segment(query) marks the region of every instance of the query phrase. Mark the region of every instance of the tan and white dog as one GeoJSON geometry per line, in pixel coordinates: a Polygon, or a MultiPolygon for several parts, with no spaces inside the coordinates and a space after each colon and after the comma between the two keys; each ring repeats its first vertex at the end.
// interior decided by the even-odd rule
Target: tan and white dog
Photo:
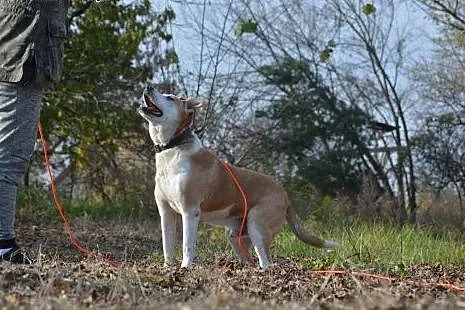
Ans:
{"type": "MultiPolygon", "coordinates": [[[[157,149],[156,159],[155,198],[161,219],[162,239],[165,265],[173,265],[175,258],[176,212],[182,216],[183,248],[183,256],[181,267],[187,267],[194,263],[196,248],[197,231],[200,220],[226,228],[234,252],[244,261],[246,257],[240,250],[235,237],[238,233],[240,227],[243,204],[241,195],[222,165],[214,154],[202,147],[201,142],[191,129],[195,110],[202,104],[194,99],[183,99],[170,94],[162,94],[149,85],[144,93],[139,113],[149,123],[149,134],[157,149]]],[[[327,248],[337,246],[334,242],[322,240],[306,232],[300,223],[284,189],[270,177],[250,170],[232,166],[233,171],[247,195],[249,210],[246,220],[246,229],[245,236],[248,244],[252,244],[259,260],[260,267],[265,268],[271,266],[269,249],[273,238],[280,230],[286,220],[297,237],[304,242],[313,246],[327,248]]]]}

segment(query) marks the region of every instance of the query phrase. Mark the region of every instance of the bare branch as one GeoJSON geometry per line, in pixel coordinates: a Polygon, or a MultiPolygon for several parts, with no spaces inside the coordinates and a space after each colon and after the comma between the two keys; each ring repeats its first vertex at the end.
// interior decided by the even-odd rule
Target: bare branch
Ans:
{"type": "Polygon", "coordinates": [[[457,30],[461,31],[465,31],[465,16],[463,15],[465,12],[461,12],[459,11],[462,7],[462,11],[465,11],[464,4],[457,0],[456,0],[454,5],[446,1],[436,0],[415,0],[419,5],[428,9],[434,13],[443,13],[447,15],[450,19],[445,19],[438,16],[433,15],[432,17],[437,21],[445,25],[447,25],[457,30]]]}

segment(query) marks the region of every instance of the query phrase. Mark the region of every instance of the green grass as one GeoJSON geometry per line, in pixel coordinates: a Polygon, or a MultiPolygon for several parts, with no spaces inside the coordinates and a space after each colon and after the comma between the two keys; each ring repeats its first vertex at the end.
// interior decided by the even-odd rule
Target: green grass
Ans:
{"type": "MultiPolygon", "coordinates": [[[[447,231],[436,231],[408,226],[400,227],[393,223],[364,221],[356,216],[348,217],[336,213],[332,216],[319,216],[317,220],[311,217],[303,223],[309,231],[328,240],[336,241],[340,246],[332,250],[314,248],[303,243],[296,238],[287,226],[275,237],[272,248],[272,255],[280,257],[295,259],[312,269],[345,267],[372,268],[383,271],[401,273],[405,266],[419,263],[465,265],[465,245],[463,241],[463,233],[447,231]]],[[[115,202],[93,202],[89,200],[75,200],[71,201],[62,201],[69,218],[85,216],[91,219],[133,218],[148,217],[157,218],[156,210],[141,207],[136,200],[115,202]]],[[[18,199],[18,205],[22,213],[33,217],[39,221],[60,221],[49,196],[45,191],[21,189],[18,199]]],[[[198,255],[200,259],[211,258],[218,254],[232,253],[223,229],[215,228],[202,224],[199,232],[198,255]]],[[[155,261],[162,260],[162,251],[153,254],[155,261]]],[[[181,258],[181,252],[179,248],[177,257],[181,258]]]]}
{"type": "Polygon", "coordinates": [[[409,226],[400,227],[389,223],[367,223],[357,219],[344,222],[334,226],[325,225],[327,229],[308,226],[311,231],[322,234],[329,239],[338,242],[339,246],[330,252],[309,247],[296,239],[288,229],[276,237],[274,244],[275,253],[282,256],[297,257],[309,257],[323,262],[327,265],[359,265],[369,267],[395,267],[417,263],[435,263],[461,265],[465,264],[465,245],[456,241],[455,235],[438,237],[427,231],[409,226]]]}
{"type": "MultiPolygon", "coordinates": [[[[307,245],[297,239],[287,226],[275,237],[272,248],[272,255],[285,258],[295,259],[312,269],[327,268],[373,268],[380,271],[401,274],[405,266],[424,263],[432,264],[465,265],[465,243],[458,241],[458,236],[451,234],[443,234],[439,236],[432,232],[409,226],[400,227],[394,224],[386,223],[368,223],[356,218],[327,223],[319,223],[312,221],[306,221],[305,225],[312,233],[337,242],[339,246],[334,249],[318,249],[307,245]]],[[[226,251],[231,252],[223,230],[202,226],[200,230],[198,250],[199,259],[210,257],[226,251]]]]}
{"type": "MultiPolygon", "coordinates": [[[[60,199],[63,207],[68,217],[73,218],[85,216],[91,219],[109,219],[122,217],[127,218],[138,218],[148,216],[157,217],[155,208],[150,209],[137,201],[137,199],[132,199],[124,201],[93,201],[89,199],[81,200],[76,200],[60,199]]],[[[21,213],[27,216],[31,215],[38,220],[45,221],[61,221],[55,208],[55,204],[52,199],[51,195],[42,189],[32,188],[31,189],[20,187],[18,193],[17,205],[21,213]]]]}

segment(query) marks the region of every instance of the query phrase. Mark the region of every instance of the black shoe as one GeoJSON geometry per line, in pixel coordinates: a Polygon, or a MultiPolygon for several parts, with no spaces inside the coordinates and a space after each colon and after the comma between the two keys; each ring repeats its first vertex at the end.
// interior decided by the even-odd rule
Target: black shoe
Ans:
{"type": "Polygon", "coordinates": [[[21,249],[15,242],[11,250],[6,253],[2,255],[0,255],[0,262],[3,261],[7,261],[16,264],[30,264],[34,262],[28,257],[27,253],[22,250],[21,249]]]}

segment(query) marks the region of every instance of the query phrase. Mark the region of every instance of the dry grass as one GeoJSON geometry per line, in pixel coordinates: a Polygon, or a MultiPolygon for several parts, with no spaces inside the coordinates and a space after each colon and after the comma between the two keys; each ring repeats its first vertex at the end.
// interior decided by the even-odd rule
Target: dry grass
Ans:
{"type": "MultiPolygon", "coordinates": [[[[149,220],[129,220],[122,218],[110,220],[91,220],[87,217],[81,217],[73,221],[77,237],[94,250],[127,262],[123,267],[115,268],[82,256],[70,247],[58,223],[43,223],[40,227],[32,226],[30,222],[19,219],[18,228],[22,243],[39,259],[33,266],[14,266],[4,263],[0,265],[0,308],[63,309],[105,308],[116,309],[126,308],[149,309],[398,309],[458,309],[465,306],[465,295],[438,287],[433,284],[446,280],[465,287],[465,272],[464,268],[434,264],[411,264],[406,267],[403,278],[394,283],[345,275],[320,276],[309,272],[309,259],[297,256],[291,259],[275,256],[277,267],[266,271],[241,265],[221,245],[222,240],[215,240],[215,233],[203,233],[201,242],[199,264],[190,270],[163,268],[159,256],[161,251],[158,222],[149,220]],[[215,251],[204,249],[220,243],[215,251]],[[419,285],[411,285],[405,280],[415,280],[419,285]]],[[[356,268],[352,265],[345,268],[356,268]]]]}
{"type": "Polygon", "coordinates": [[[439,227],[443,229],[461,230],[465,232],[465,211],[464,206],[460,206],[459,199],[455,193],[444,191],[440,193],[435,193],[431,190],[427,190],[419,193],[420,209],[418,220],[420,224],[424,226],[439,227]]]}
{"type": "MultiPolygon", "coordinates": [[[[401,228],[384,223],[362,221],[359,217],[347,216],[350,201],[322,199],[322,208],[326,213],[310,213],[310,220],[306,222],[307,227],[316,233],[337,241],[342,245],[337,250],[329,252],[305,247],[287,229],[279,235],[272,250],[277,267],[266,271],[240,264],[232,255],[222,231],[204,227],[200,233],[198,265],[188,270],[163,268],[158,219],[153,209],[134,211],[138,203],[129,207],[124,204],[97,204],[90,202],[75,202],[65,205],[70,213],[77,238],[91,249],[125,263],[121,268],[114,268],[83,256],[71,248],[49,201],[41,198],[40,192],[22,198],[17,227],[19,240],[38,260],[33,266],[12,266],[6,263],[0,264],[0,308],[75,309],[87,308],[188,309],[456,309],[465,308],[465,293],[445,289],[434,284],[447,281],[465,287],[464,246],[458,234],[447,238],[411,227],[401,228]],[[314,275],[309,270],[333,268],[381,273],[398,277],[399,281],[389,282],[349,275],[314,275]]],[[[359,199],[358,211],[365,210],[367,217],[372,206],[382,210],[387,207],[379,200],[376,205],[368,193],[359,199]]]]}

